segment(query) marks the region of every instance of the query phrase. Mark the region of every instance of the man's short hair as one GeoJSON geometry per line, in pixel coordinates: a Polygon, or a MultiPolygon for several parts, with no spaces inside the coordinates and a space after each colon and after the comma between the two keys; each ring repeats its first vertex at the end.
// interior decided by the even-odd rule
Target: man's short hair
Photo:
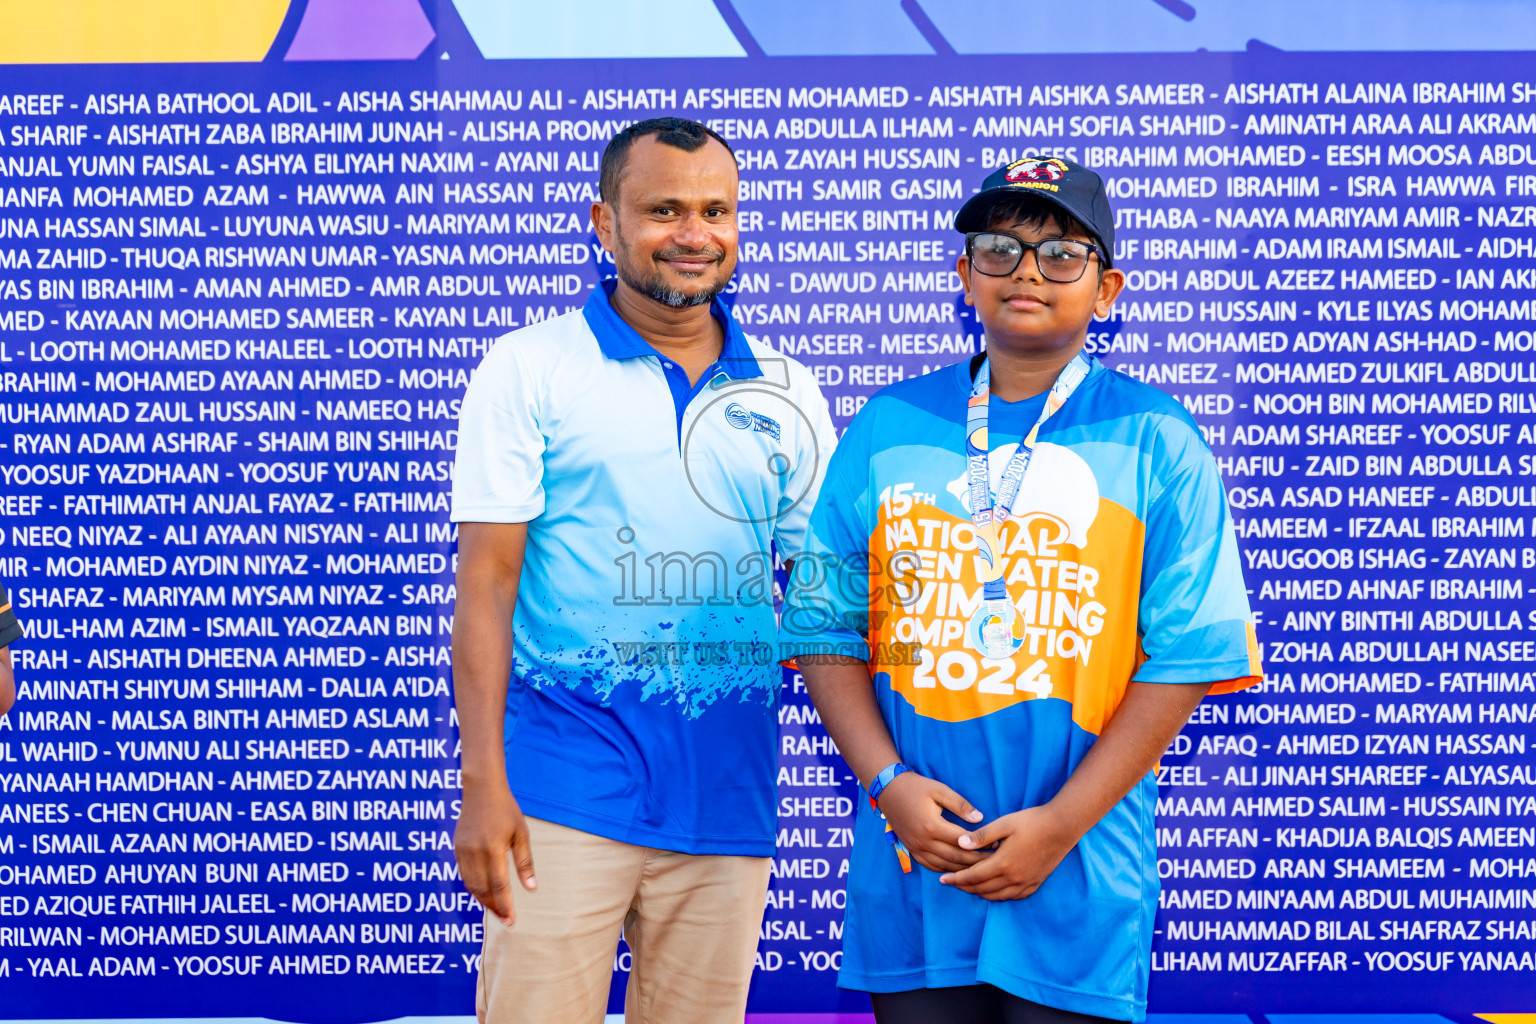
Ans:
{"type": "Polygon", "coordinates": [[[723,137],[705,125],[691,119],[676,117],[660,117],[637,122],[617,133],[605,148],[601,161],[600,178],[600,195],[605,202],[613,202],[617,197],[620,183],[628,158],[628,152],[636,140],[655,134],[657,142],[688,152],[698,151],[710,138],[718,141],[735,160],[734,150],[723,137]]]}

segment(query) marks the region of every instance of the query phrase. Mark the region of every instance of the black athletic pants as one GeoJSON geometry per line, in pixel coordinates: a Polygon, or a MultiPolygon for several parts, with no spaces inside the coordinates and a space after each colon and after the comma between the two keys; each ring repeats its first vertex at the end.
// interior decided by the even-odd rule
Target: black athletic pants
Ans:
{"type": "Polygon", "coordinates": [[[1047,1007],[1012,995],[994,986],[979,984],[967,986],[916,990],[891,993],[871,993],[871,1000],[877,1024],[1109,1024],[1110,1019],[1047,1007]]]}

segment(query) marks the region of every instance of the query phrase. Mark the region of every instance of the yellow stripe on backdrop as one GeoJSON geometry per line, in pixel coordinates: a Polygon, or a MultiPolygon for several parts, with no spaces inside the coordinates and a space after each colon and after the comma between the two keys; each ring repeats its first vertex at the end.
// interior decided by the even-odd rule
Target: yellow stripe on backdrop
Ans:
{"type": "Polygon", "coordinates": [[[0,0],[0,64],[233,62],[249,62],[263,60],[282,22],[291,0],[0,0]]]}
{"type": "Polygon", "coordinates": [[[1475,1016],[1492,1024],[1536,1024],[1536,1013],[1483,1013],[1475,1016]]]}

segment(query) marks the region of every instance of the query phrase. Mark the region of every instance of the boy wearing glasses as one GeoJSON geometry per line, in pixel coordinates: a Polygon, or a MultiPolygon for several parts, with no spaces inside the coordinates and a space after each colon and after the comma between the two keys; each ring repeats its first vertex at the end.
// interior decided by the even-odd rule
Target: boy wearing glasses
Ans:
{"type": "Polygon", "coordinates": [[[859,809],[850,871],[840,986],[870,992],[878,1024],[1142,1020],[1158,883],[1153,813],[1158,790],[1151,770],[1203,696],[1249,687],[1261,678],[1257,645],[1220,476],[1195,424],[1176,401],[1095,361],[1083,351],[1092,317],[1107,316],[1125,278],[1113,265],[1113,216],[1099,175],[1069,160],[1027,157],[993,172],[954,222],[968,239],[958,274],[986,332],[985,350],[965,362],[884,389],[857,414],[830,463],[804,554],[796,559],[783,625],[821,719],[872,798],[859,809]]]}

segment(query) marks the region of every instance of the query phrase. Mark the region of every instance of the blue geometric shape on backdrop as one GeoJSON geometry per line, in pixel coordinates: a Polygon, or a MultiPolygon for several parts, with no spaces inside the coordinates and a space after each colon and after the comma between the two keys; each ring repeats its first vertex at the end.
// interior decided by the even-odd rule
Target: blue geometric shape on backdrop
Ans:
{"type": "Polygon", "coordinates": [[[903,10],[900,0],[731,0],[731,5],[764,52],[769,56],[930,54],[935,52],[903,10]]]}
{"type": "Polygon", "coordinates": [[[1243,51],[1251,39],[1287,51],[1503,51],[1536,49],[1536,5],[1526,0],[1192,0],[1176,5],[1147,0],[1075,0],[1071,3],[1025,3],[1001,6],[993,0],[914,0],[958,53],[1074,53],[1243,51]],[[1193,18],[1175,12],[1174,8],[1193,8],[1193,18]]]}
{"type": "Polygon", "coordinates": [[[738,57],[747,54],[711,0],[647,0],[642,4],[619,0],[453,0],[461,18],[485,59],[738,57]]]}

